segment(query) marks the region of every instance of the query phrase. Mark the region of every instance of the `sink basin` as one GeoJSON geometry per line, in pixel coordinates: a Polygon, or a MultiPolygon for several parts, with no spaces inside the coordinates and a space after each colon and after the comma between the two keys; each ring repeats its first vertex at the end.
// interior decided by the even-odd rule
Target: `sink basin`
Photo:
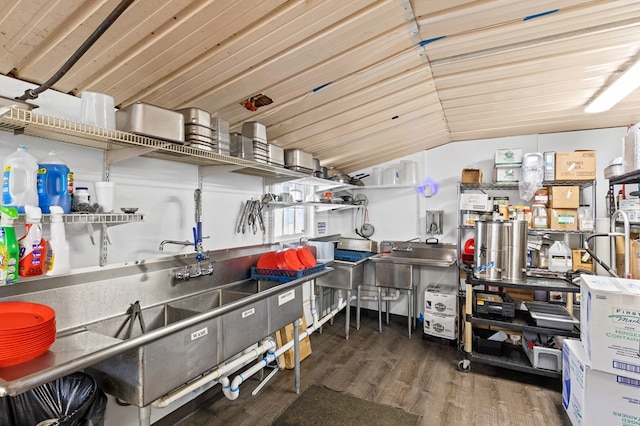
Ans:
{"type": "Polygon", "coordinates": [[[382,250],[382,254],[375,256],[371,258],[373,262],[404,264],[420,266],[449,267],[455,263],[457,258],[457,252],[456,245],[452,244],[435,244],[417,243],[395,242],[385,241],[381,243],[382,250]]]}
{"type": "MultiPolygon", "coordinates": [[[[302,316],[302,287],[297,286],[278,292],[279,282],[247,280],[170,301],[160,305],[142,308],[141,314],[148,332],[200,315],[218,310],[221,314],[198,322],[190,326],[93,365],[88,370],[96,379],[103,390],[125,402],[140,407],[148,405],[158,398],[242,351],[302,316]],[[237,303],[239,307],[223,312],[224,307],[237,303]],[[269,296],[260,298],[259,293],[269,291],[269,296]],[[253,298],[245,304],[241,301],[247,298],[253,298]]],[[[87,330],[124,341],[142,335],[142,327],[137,319],[130,328],[130,315],[124,315],[86,326],[87,330]]]]}
{"type": "MultiPolygon", "coordinates": [[[[96,379],[103,390],[125,402],[139,407],[146,406],[162,395],[184,383],[186,378],[193,378],[215,365],[217,360],[220,323],[220,318],[213,318],[156,340],[93,365],[88,370],[96,379]],[[202,353],[210,354],[203,358],[202,353]]],[[[143,309],[141,314],[148,332],[175,323],[200,313],[198,309],[204,309],[208,306],[219,306],[220,291],[212,291],[198,300],[180,300],[162,305],[143,309]]],[[[141,324],[136,320],[130,328],[130,315],[123,316],[101,322],[87,327],[91,331],[123,340],[136,337],[142,334],[141,324]]]]}

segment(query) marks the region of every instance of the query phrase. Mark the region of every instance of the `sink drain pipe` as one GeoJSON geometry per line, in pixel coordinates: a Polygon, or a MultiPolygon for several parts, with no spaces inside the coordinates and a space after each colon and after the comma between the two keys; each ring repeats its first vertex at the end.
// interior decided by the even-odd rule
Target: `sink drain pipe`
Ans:
{"type": "MultiPolygon", "coordinates": [[[[267,366],[274,361],[285,352],[293,347],[295,342],[291,340],[275,351],[267,351],[265,357],[260,361],[242,373],[235,376],[231,382],[227,376],[220,378],[219,382],[222,386],[223,394],[230,400],[236,400],[239,396],[239,387],[245,380],[245,378],[249,378],[267,366]]],[[[337,314],[348,305],[349,302],[340,297],[337,307],[321,319],[315,322],[299,335],[298,341],[301,341],[313,333],[337,314]]]]}
{"type": "Polygon", "coordinates": [[[360,300],[371,301],[376,301],[380,298],[380,300],[385,301],[395,301],[399,299],[401,294],[399,289],[395,289],[395,290],[394,294],[390,295],[382,295],[379,298],[378,295],[364,296],[359,296],[360,300]]]}
{"type": "Polygon", "coordinates": [[[257,358],[266,352],[274,350],[277,346],[275,341],[271,336],[260,341],[257,347],[248,351],[239,357],[229,362],[222,365],[216,369],[194,381],[158,399],[151,404],[155,408],[165,408],[172,403],[186,395],[207,384],[218,379],[222,376],[231,372],[238,368],[243,366],[257,358]]]}

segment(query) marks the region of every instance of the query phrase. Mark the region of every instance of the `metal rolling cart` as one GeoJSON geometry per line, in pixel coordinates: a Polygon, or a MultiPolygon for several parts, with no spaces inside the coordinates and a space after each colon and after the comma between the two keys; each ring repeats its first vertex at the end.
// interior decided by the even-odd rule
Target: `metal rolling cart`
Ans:
{"type": "MultiPolygon", "coordinates": [[[[462,352],[466,355],[458,364],[458,369],[465,372],[470,371],[472,361],[504,368],[551,377],[561,377],[561,373],[557,371],[535,368],[530,363],[527,357],[520,353],[514,356],[514,352],[522,352],[522,346],[508,345],[507,354],[501,356],[479,353],[474,350],[472,324],[482,324],[520,331],[579,338],[580,334],[579,328],[575,326],[570,330],[565,330],[543,326],[533,325],[529,319],[527,311],[516,311],[514,319],[510,322],[503,320],[488,318],[482,318],[474,315],[473,304],[474,286],[486,285],[520,289],[544,291],[548,292],[555,291],[574,294],[580,292],[580,287],[566,280],[545,278],[528,278],[526,282],[491,281],[476,278],[469,274],[466,279],[465,313],[462,352]]],[[[566,311],[573,316],[573,297],[566,297],[566,311]]]]}

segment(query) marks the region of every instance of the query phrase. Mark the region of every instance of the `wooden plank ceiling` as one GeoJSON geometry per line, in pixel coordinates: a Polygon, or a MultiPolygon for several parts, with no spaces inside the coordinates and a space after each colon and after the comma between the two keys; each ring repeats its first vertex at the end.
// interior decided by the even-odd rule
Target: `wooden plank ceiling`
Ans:
{"type": "MultiPolygon", "coordinates": [[[[53,89],[78,96],[84,91],[104,92],[114,97],[120,107],[139,101],[173,109],[197,106],[230,121],[231,131],[239,131],[245,120],[266,123],[269,141],[285,148],[298,148],[312,153],[323,165],[337,167],[349,172],[454,141],[620,126],[640,122],[640,89],[605,114],[584,114],[584,106],[597,92],[640,54],[640,1],[519,0],[324,0],[136,0],[53,89]],[[259,93],[270,97],[274,102],[252,113],[241,104],[259,93]]],[[[0,20],[0,73],[34,83],[45,83],[121,0],[0,0],[4,13],[0,20]]]]}

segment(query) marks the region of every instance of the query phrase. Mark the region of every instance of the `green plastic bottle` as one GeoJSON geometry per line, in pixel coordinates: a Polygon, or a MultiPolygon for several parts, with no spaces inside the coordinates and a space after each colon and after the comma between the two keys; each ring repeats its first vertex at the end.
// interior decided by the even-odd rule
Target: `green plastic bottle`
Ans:
{"type": "Polygon", "coordinates": [[[13,223],[19,216],[18,209],[11,207],[0,206],[0,285],[8,285],[18,283],[19,248],[13,223]]]}

